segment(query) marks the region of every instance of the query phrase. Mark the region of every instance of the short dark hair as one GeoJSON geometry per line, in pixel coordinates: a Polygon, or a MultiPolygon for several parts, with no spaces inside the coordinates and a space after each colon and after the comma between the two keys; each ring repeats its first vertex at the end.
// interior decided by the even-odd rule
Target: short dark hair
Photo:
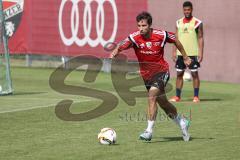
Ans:
{"type": "Polygon", "coordinates": [[[139,22],[144,19],[146,19],[148,24],[151,25],[152,25],[152,18],[151,14],[145,11],[144,11],[140,13],[139,13],[136,18],[136,21],[139,22]]]}
{"type": "Polygon", "coordinates": [[[188,1],[186,1],[183,3],[183,7],[189,7],[193,8],[192,2],[188,1]]]}

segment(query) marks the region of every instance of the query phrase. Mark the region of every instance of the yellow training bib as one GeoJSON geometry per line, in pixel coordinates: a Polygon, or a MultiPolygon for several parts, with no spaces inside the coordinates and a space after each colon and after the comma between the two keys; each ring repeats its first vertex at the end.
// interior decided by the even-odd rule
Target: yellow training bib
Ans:
{"type": "MultiPolygon", "coordinates": [[[[184,23],[183,20],[184,18],[181,19],[177,21],[177,23],[178,33],[177,31],[179,41],[181,42],[188,56],[198,56],[199,50],[198,43],[198,39],[196,31],[196,29],[200,24],[202,22],[194,17],[193,17],[191,21],[188,23],[184,23]]],[[[180,51],[178,49],[177,51],[177,55],[181,55],[180,51]]]]}

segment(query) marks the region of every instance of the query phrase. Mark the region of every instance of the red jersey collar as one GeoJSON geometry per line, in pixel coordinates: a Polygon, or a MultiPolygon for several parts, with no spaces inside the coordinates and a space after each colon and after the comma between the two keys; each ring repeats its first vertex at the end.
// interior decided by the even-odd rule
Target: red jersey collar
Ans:
{"type": "Polygon", "coordinates": [[[184,16],[183,23],[188,23],[193,19],[193,15],[190,19],[188,19],[185,17],[184,16]]]}

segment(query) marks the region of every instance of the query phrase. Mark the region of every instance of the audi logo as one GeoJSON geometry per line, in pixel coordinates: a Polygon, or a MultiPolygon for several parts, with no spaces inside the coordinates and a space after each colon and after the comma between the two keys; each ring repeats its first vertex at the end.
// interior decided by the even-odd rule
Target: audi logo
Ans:
{"type": "Polygon", "coordinates": [[[61,38],[63,42],[66,46],[70,46],[74,43],[81,47],[87,44],[88,44],[92,47],[95,47],[100,44],[104,46],[109,42],[114,42],[116,36],[118,24],[118,15],[115,0],[62,0],[59,11],[59,30],[61,38]],[[113,30],[111,35],[109,39],[105,40],[103,37],[105,24],[104,3],[107,3],[105,2],[109,2],[113,10],[114,21],[113,22],[113,30]],[[71,2],[72,4],[70,22],[71,33],[71,37],[70,38],[66,37],[63,28],[63,16],[64,8],[67,2],[71,2]],[[97,35],[96,39],[92,39],[90,36],[92,28],[92,14],[91,3],[95,1],[96,3],[97,1],[96,20],[96,31],[97,35]],[[83,31],[84,35],[82,39],[78,37],[79,30],[79,26],[82,22],[79,22],[79,13],[80,11],[78,6],[79,2],[83,2],[84,3],[83,16],[83,31]]]}

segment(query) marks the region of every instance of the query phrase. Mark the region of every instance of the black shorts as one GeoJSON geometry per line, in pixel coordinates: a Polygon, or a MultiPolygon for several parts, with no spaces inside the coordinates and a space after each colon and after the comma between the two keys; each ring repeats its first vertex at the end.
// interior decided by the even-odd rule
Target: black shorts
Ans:
{"type": "Polygon", "coordinates": [[[152,86],[157,88],[161,90],[165,90],[164,89],[167,84],[169,80],[170,76],[169,72],[161,72],[155,75],[149,80],[144,80],[145,85],[147,90],[149,90],[152,86]]]}
{"type": "MultiPolygon", "coordinates": [[[[198,70],[199,67],[200,69],[200,63],[198,61],[198,57],[196,56],[188,56],[192,59],[192,63],[188,67],[192,72],[193,70],[193,72],[198,70]]],[[[176,64],[175,66],[177,71],[184,71],[186,69],[186,65],[185,65],[183,60],[183,56],[177,56],[176,64]]]]}

